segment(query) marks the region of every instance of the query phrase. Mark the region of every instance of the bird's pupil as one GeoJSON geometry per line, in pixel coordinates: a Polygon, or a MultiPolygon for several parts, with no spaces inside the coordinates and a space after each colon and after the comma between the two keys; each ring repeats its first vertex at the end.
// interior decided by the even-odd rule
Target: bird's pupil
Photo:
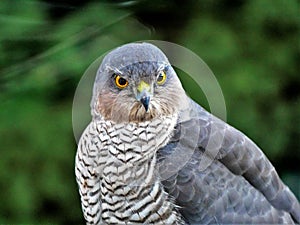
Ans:
{"type": "Polygon", "coordinates": [[[157,79],[158,83],[159,82],[163,80],[163,76],[164,75],[160,74],[157,79]]]}
{"type": "Polygon", "coordinates": [[[119,80],[119,84],[122,85],[126,85],[126,81],[127,82],[124,78],[120,78],[119,80]]]}

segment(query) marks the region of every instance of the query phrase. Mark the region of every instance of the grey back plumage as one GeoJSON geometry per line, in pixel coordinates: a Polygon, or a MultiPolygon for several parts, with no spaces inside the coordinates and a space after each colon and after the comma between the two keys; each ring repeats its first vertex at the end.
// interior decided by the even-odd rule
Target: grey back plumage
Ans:
{"type": "MultiPolygon", "coordinates": [[[[188,162],[180,171],[167,172],[175,174],[162,182],[168,193],[176,199],[176,203],[181,207],[180,211],[188,223],[193,224],[232,224],[236,223],[257,224],[283,224],[300,223],[300,206],[298,201],[294,195],[287,186],[283,184],[275,169],[260,149],[249,139],[242,133],[210,114],[198,105],[191,101],[190,113],[193,114],[190,120],[186,120],[181,123],[177,124],[177,129],[173,139],[170,143],[158,152],[159,161],[165,160],[170,156],[174,157],[173,152],[179,140],[181,129],[180,127],[185,127],[185,135],[188,136],[195,133],[195,124],[200,126],[200,135],[197,146],[188,162]],[[205,160],[212,156],[206,148],[209,138],[213,139],[218,137],[218,132],[222,133],[224,137],[218,153],[207,168],[202,169],[200,165],[201,160],[205,160]],[[213,124],[218,127],[217,133],[212,133],[211,128],[213,124]]],[[[170,170],[172,166],[166,168],[160,168],[162,174],[166,169],[170,170]]]]}

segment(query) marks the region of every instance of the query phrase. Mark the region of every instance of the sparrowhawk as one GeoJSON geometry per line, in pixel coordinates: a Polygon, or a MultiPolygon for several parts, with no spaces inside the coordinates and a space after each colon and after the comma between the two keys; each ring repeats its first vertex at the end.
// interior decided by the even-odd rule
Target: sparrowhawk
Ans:
{"type": "Polygon", "coordinates": [[[131,43],[119,47],[107,54],[99,68],[95,79],[91,104],[92,120],[83,133],[79,141],[76,159],[75,171],[80,193],[83,213],[87,224],[246,224],[275,224],[300,222],[300,205],[295,196],[279,177],[275,169],[260,149],[242,133],[205,110],[187,96],[175,71],[162,51],[154,45],[147,43],[131,43]],[[203,160],[210,162],[206,168],[200,167],[203,160]],[[209,143],[217,143],[214,148],[208,148],[209,143]]]}

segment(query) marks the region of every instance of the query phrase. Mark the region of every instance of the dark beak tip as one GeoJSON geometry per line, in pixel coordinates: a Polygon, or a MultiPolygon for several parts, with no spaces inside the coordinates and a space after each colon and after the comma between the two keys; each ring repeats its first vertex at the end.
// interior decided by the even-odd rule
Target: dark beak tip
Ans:
{"type": "Polygon", "coordinates": [[[143,96],[140,101],[143,105],[146,111],[147,112],[149,108],[150,98],[149,96],[143,96]]]}

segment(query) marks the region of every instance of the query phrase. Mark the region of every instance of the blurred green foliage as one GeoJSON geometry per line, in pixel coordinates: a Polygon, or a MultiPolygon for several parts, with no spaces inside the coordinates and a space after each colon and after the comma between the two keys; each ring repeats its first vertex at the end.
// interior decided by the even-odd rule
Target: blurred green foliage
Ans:
{"type": "MultiPolygon", "coordinates": [[[[300,115],[300,30],[299,1],[295,0],[244,0],[228,0],[202,1],[190,0],[183,3],[179,1],[88,1],[84,2],[60,1],[19,1],[1,0],[0,5],[0,128],[1,145],[0,166],[0,223],[63,224],[83,224],[83,221],[74,173],[74,160],[76,149],[72,128],[72,101],[77,84],[88,66],[103,53],[119,45],[137,40],[160,39],[175,42],[189,48],[199,55],[214,72],[222,88],[226,101],[228,122],[247,134],[264,150],[283,178],[299,197],[300,193],[300,115]]],[[[179,71],[186,90],[197,101],[209,110],[204,96],[192,80],[179,71]]]]}

